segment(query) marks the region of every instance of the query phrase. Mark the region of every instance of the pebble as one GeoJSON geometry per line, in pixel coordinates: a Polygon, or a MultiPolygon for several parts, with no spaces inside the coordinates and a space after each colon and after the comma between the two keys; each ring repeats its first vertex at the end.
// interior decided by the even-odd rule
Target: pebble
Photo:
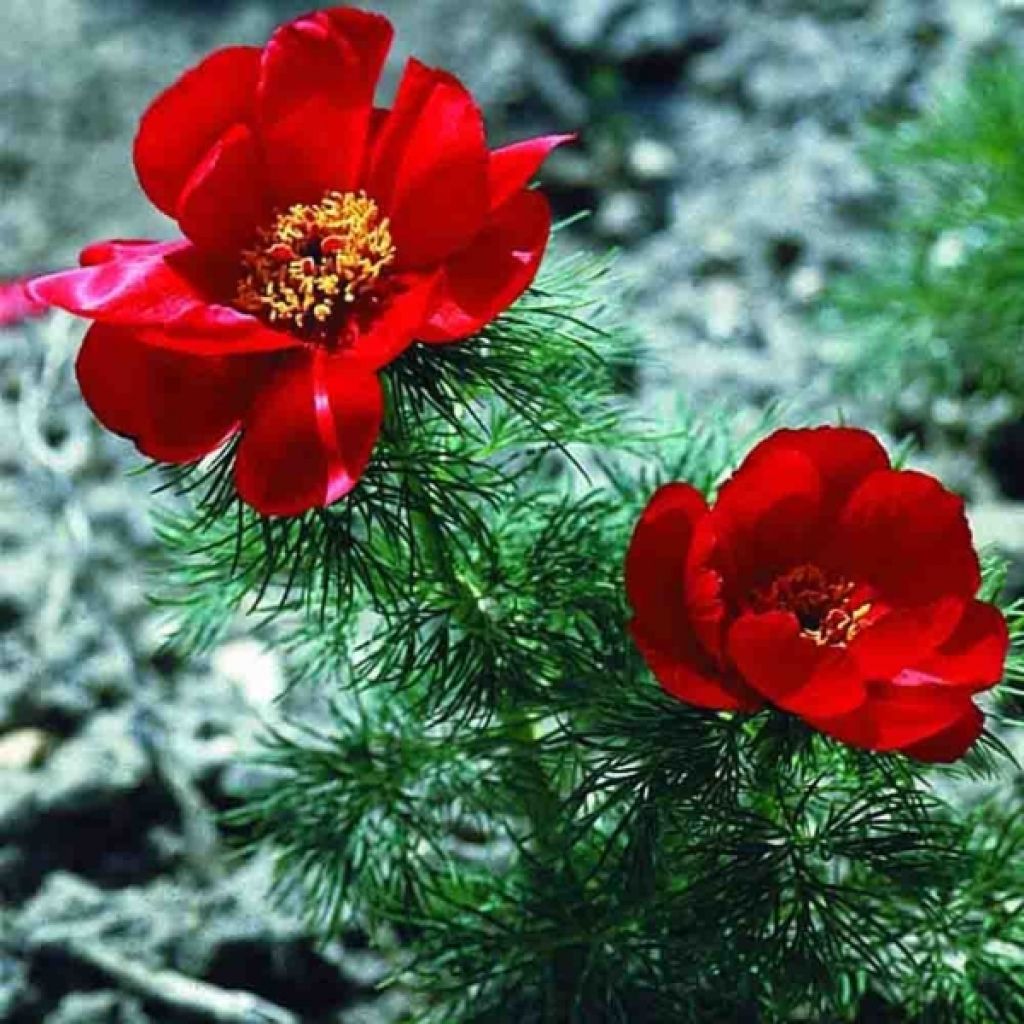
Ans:
{"type": "Polygon", "coordinates": [[[595,227],[599,234],[610,241],[625,242],[634,241],[649,233],[655,216],[652,202],[644,193],[630,190],[622,190],[610,194],[600,203],[595,220],[595,227]]]}
{"type": "Polygon", "coordinates": [[[636,140],[630,147],[628,153],[628,166],[633,175],[640,181],[670,181],[678,171],[678,160],[674,150],[670,145],[654,138],[644,137],[636,140]]]}
{"type": "Polygon", "coordinates": [[[54,739],[43,730],[32,728],[24,728],[0,735],[0,770],[29,770],[39,767],[43,762],[54,739]]]}
{"type": "Polygon", "coordinates": [[[286,683],[279,657],[264,645],[252,639],[242,639],[225,644],[213,653],[212,662],[214,669],[235,685],[252,707],[261,710],[269,710],[285,690],[286,683]]]}

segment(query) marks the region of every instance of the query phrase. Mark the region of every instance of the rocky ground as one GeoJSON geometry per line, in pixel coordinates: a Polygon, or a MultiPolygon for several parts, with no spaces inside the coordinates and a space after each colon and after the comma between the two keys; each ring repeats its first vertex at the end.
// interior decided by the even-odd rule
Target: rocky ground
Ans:
{"type": "MultiPolygon", "coordinates": [[[[265,864],[232,862],[214,823],[217,811],[233,806],[249,781],[243,761],[282,686],[278,664],[243,628],[207,662],[183,664],[163,653],[160,615],[147,603],[145,566],[152,546],[147,478],[125,476],[137,462],[129,446],[98,431],[75,394],[69,368],[82,328],[56,316],[0,333],[0,1018],[13,1024],[154,1024],[196,1021],[386,1021],[401,1013],[402,997],[373,994],[383,966],[358,935],[319,949],[289,912],[270,904],[265,864]]],[[[390,80],[409,51],[459,72],[487,107],[498,142],[534,131],[582,129],[583,143],[553,159],[547,181],[562,214],[593,208],[580,240],[621,246],[631,318],[651,349],[640,373],[640,398],[652,412],[667,413],[677,401],[724,404],[741,414],[783,397],[797,415],[834,410],[827,374],[851,340],[824,337],[802,315],[832,275],[863,258],[884,202],[856,147],[866,119],[902,117],[959,76],[972,56],[1023,38],[1024,11],[995,0],[517,0],[381,0],[400,30],[390,80]]],[[[146,99],[206,50],[231,41],[261,41],[271,26],[311,4],[220,0],[5,0],[0,46],[0,278],[69,263],[83,243],[99,237],[160,235],[168,230],[137,191],[130,164],[130,138],[146,99]]],[[[1024,548],[1024,521],[971,459],[943,457],[946,474],[973,494],[978,533],[1024,548]]]]}

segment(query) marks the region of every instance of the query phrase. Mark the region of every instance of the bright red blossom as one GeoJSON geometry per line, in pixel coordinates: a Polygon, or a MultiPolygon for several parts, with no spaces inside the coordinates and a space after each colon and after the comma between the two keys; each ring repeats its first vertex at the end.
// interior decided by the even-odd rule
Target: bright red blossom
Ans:
{"type": "Polygon", "coordinates": [[[177,221],[185,237],[177,242],[113,241],[92,245],[81,254],[82,268],[38,279],[30,285],[32,297],[93,320],[76,367],[84,398],[106,427],[132,438],[142,452],[161,461],[188,462],[208,453],[241,430],[235,476],[240,497],[264,514],[290,514],[331,503],[354,487],[370,458],[384,412],[377,372],[415,341],[446,343],[468,338],[506,309],[533,281],[550,234],[550,210],[543,196],[526,188],[548,153],[568,137],[542,137],[491,152],[486,145],[482,117],[472,97],[453,76],[410,60],[389,111],[373,107],[375,87],[393,36],[388,19],[356,9],[338,8],[308,15],[278,29],[264,48],[232,47],[211,54],[158,97],[143,117],[133,154],[141,185],[154,204],[177,221]]]}
{"type": "Polygon", "coordinates": [[[626,586],[633,610],[632,636],[666,692],[697,706],[751,712],[773,706],[848,744],[877,751],[899,751],[923,761],[952,761],[962,756],[982,732],[983,716],[971,698],[1001,680],[1009,641],[1005,620],[997,608],[976,599],[981,575],[961,500],[924,473],[893,470],[885,452],[869,433],[853,429],[826,428],[780,431],[756,446],[710,507],[693,487],[679,482],[662,487],[652,498],[636,528],[626,560],[626,586]]]}

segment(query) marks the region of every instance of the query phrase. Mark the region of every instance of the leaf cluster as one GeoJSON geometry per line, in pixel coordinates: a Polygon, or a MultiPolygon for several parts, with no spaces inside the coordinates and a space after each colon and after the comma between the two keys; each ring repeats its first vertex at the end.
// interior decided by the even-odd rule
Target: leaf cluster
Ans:
{"type": "MultiPolygon", "coordinates": [[[[267,752],[281,775],[235,822],[256,829],[250,841],[273,854],[282,883],[328,935],[367,921],[402,935],[397,979],[417,993],[423,1021],[852,1021],[873,998],[910,1020],[1006,1021],[992,1007],[1017,1005],[1011,890],[1024,836],[1007,806],[967,820],[935,794],[923,772],[904,760],[845,749],[787,718],[706,713],[671,700],[649,678],[623,630],[621,559],[630,524],[611,487],[581,498],[532,493],[494,519],[489,556],[441,549],[407,596],[350,645],[341,688],[368,719],[334,706],[328,732],[315,742],[274,737],[267,752]]],[[[964,778],[990,778],[1002,767],[996,744],[959,769],[964,778]]],[[[324,656],[313,636],[291,651],[299,666],[324,656]]],[[[722,478],[710,459],[702,466],[708,481],[722,478]]],[[[999,585],[995,563],[986,568],[991,590],[999,585]]]]}
{"type": "Polygon", "coordinates": [[[866,266],[839,279],[826,296],[822,314],[824,326],[849,341],[844,362],[838,367],[837,384],[904,416],[928,419],[951,399],[969,403],[981,421],[1024,412],[1024,296],[1019,284],[1024,270],[1024,239],[1019,228],[1024,210],[1024,168],[1019,157],[1024,143],[1024,63],[1006,57],[979,63],[964,84],[915,121],[875,132],[866,154],[880,176],[890,212],[873,256],[866,266]]]}
{"type": "MultiPolygon", "coordinates": [[[[295,520],[264,520],[236,505],[227,482],[230,451],[173,481],[194,495],[190,509],[165,517],[160,528],[171,563],[163,591],[188,647],[215,643],[239,607],[255,604],[289,669],[291,720],[268,734],[262,758],[268,782],[229,816],[243,847],[272,857],[279,896],[327,938],[361,927],[395,959],[393,979],[415,994],[416,1019],[447,1024],[585,1024],[658,1021],[855,1021],[875,1002],[893,1020],[991,1022],[1017,1019],[1022,931],[1015,918],[1024,832],[1006,802],[994,798],[967,816],[909,761],[846,749],[780,714],[741,716],[689,708],[660,691],[628,637],[622,561],[638,511],[661,482],[686,478],[711,496],[749,444],[722,413],[685,417],[669,436],[643,438],[620,420],[616,392],[628,354],[615,326],[588,326],[601,305],[590,290],[608,288],[607,268],[571,262],[548,272],[534,291],[477,339],[459,347],[414,349],[387,374],[388,418],[370,471],[348,501],[295,520]]],[[[994,739],[948,779],[947,788],[992,777],[1003,753],[994,739]]],[[[1024,615],[1015,610],[1012,678],[1021,679],[1024,615]]],[[[986,596],[996,598],[1002,579],[997,563],[986,564],[986,596]]]]}

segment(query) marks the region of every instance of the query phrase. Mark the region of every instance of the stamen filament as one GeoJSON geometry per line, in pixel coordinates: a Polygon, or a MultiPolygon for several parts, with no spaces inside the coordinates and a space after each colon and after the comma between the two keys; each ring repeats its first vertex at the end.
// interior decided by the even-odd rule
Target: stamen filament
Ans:
{"type": "Polygon", "coordinates": [[[288,327],[306,335],[324,334],[360,300],[371,299],[379,292],[382,277],[396,256],[388,219],[382,215],[376,203],[364,193],[345,193],[331,191],[317,204],[295,204],[277,215],[269,227],[258,230],[257,244],[242,253],[243,274],[237,287],[236,300],[239,309],[262,316],[273,324],[288,327]]]}

